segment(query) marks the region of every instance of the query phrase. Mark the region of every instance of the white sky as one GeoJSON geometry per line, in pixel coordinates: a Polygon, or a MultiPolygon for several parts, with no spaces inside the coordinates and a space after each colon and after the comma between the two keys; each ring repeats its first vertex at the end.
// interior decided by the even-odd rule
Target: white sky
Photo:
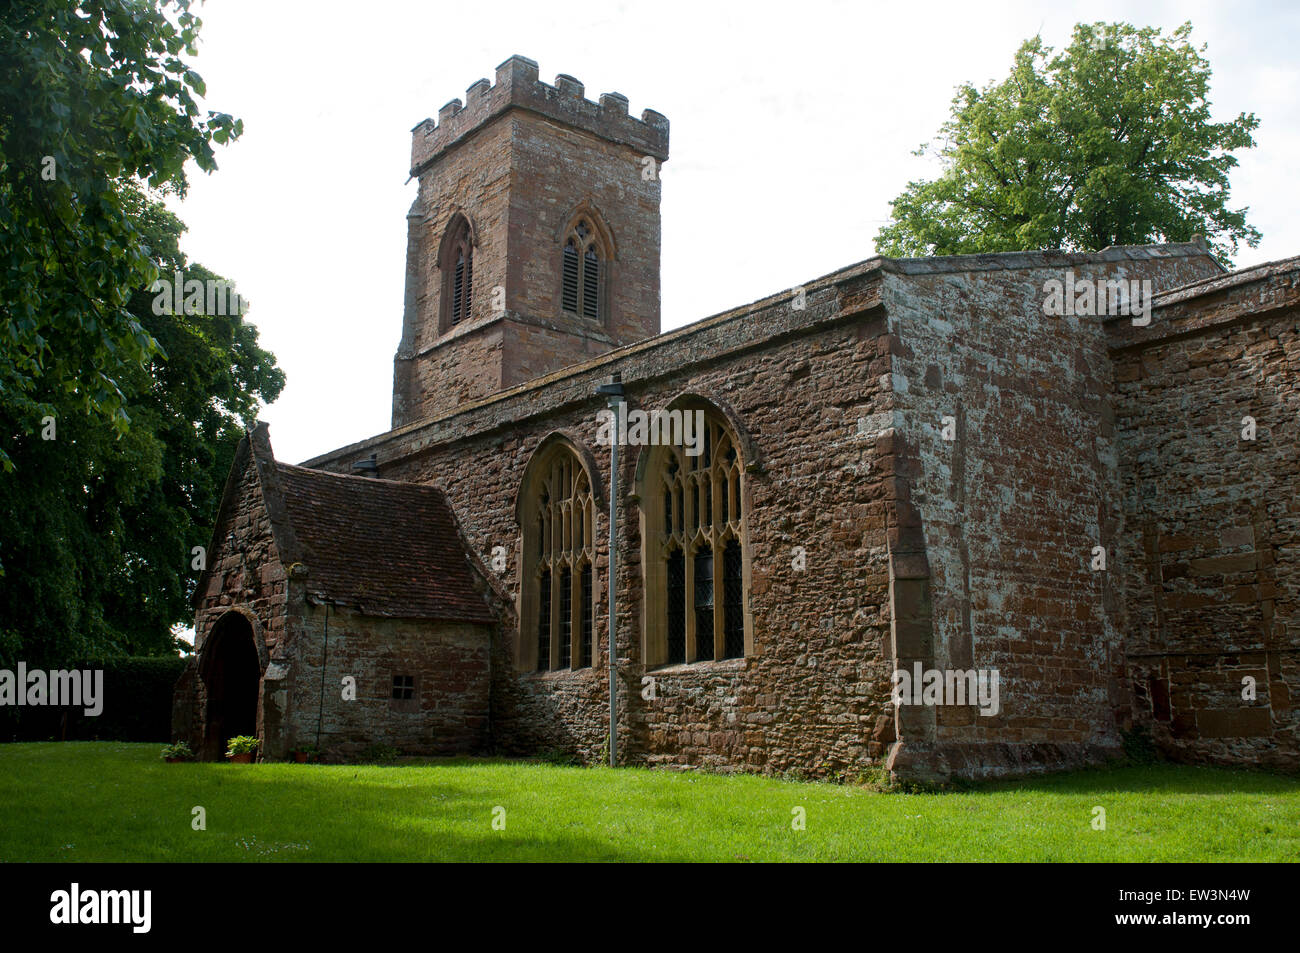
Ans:
{"type": "Polygon", "coordinates": [[[1239,266],[1300,254],[1295,175],[1300,148],[1299,8],[1285,3],[961,3],[705,2],[601,3],[285,2],[281,0],[207,0],[198,69],[208,85],[207,105],[244,119],[244,137],[219,151],[216,174],[192,173],[190,194],[177,210],[190,229],[182,244],[191,259],[234,281],[253,307],[249,315],[289,378],[280,399],[264,411],[278,459],[296,462],[389,429],[392,359],[400,334],[407,213],[417,186],[407,182],[411,128],[482,77],[495,82],[495,66],[516,52],[539,62],[542,81],[567,72],[585,83],[588,100],[613,90],[628,96],[632,116],[653,107],[671,121],[670,159],[663,168],[663,328],[673,328],[795,285],[873,255],[873,237],[905,183],[936,171],[910,152],[937,133],[957,84],[1003,79],[1020,42],[1038,32],[1059,50],[1077,21],[1124,21],[1169,29],[1188,19],[1213,68],[1212,102],[1215,120],[1254,110],[1262,125],[1232,178],[1232,207],[1248,206],[1264,241],[1236,258],[1239,266]]]}

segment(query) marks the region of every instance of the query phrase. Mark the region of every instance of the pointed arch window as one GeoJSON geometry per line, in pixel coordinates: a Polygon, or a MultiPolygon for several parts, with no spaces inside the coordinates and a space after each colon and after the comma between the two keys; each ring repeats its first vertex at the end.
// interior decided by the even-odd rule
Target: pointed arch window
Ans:
{"type": "Polygon", "coordinates": [[[446,330],[472,317],[473,287],[473,237],[469,221],[459,213],[450,224],[445,241],[441,266],[443,274],[443,326],[446,330]]]}
{"type": "Polygon", "coordinates": [[[587,668],[593,664],[594,598],[594,499],[587,471],[570,447],[558,444],[530,467],[521,491],[524,506],[522,551],[520,668],[540,671],[587,668]]]}
{"type": "Polygon", "coordinates": [[[603,251],[596,230],[589,219],[584,217],[577,220],[567,234],[562,248],[562,280],[561,301],[563,311],[595,321],[603,319],[602,296],[602,272],[607,256],[603,251]]]}
{"type": "MultiPolygon", "coordinates": [[[[702,409],[704,424],[698,454],[688,454],[681,441],[653,449],[641,494],[644,510],[643,534],[646,605],[645,660],[650,665],[742,658],[751,651],[746,608],[746,524],[741,499],[742,464],[733,436],[721,417],[702,409]]],[[[662,412],[669,428],[676,425],[667,411],[662,412]]],[[[697,413],[692,408],[679,411],[683,414],[697,413]]]]}

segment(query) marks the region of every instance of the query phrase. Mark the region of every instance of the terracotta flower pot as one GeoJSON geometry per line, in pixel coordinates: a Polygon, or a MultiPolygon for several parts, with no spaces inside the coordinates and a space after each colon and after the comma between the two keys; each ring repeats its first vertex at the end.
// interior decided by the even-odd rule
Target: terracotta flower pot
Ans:
{"type": "Polygon", "coordinates": [[[235,754],[229,756],[232,763],[248,764],[252,762],[253,756],[252,752],[246,752],[235,754]]]}
{"type": "Polygon", "coordinates": [[[168,757],[164,759],[166,763],[179,763],[184,761],[186,759],[175,757],[168,757]]]}
{"type": "Polygon", "coordinates": [[[309,753],[304,751],[295,751],[294,756],[296,763],[306,763],[309,761],[310,757],[309,753]]]}

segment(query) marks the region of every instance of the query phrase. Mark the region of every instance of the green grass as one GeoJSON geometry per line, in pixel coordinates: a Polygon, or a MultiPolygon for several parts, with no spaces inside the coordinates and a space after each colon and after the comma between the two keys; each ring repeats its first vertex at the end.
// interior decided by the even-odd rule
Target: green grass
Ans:
{"type": "Polygon", "coordinates": [[[1243,771],[1163,765],[1134,766],[983,785],[955,793],[879,793],[860,787],[737,776],[474,760],[387,766],[164,764],[158,757],[161,745],[68,743],[0,745],[0,861],[437,861],[442,860],[869,861],[1300,861],[1300,779],[1243,771]],[[191,808],[205,807],[207,830],[193,831],[191,808]],[[1106,831],[1092,830],[1093,807],[1106,808],[1106,831]],[[806,830],[791,830],[794,807],[806,810],[806,830]],[[505,830],[493,830],[493,808],[505,807],[505,830]]]}

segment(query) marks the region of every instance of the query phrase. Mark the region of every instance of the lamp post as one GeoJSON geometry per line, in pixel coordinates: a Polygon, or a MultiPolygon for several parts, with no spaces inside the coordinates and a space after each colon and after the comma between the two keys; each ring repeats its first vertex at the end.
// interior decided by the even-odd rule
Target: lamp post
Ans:
{"type": "Polygon", "coordinates": [[[615,371],[609,383],[598,385],[596,395],[605,397],[607,407],[612,413],[610,460],[611,464],[609,499],[609,550],[607,582],[608,594],[609,712],[609,762],[611,767],[617,766],[617,662],[616,629],[617,512],[618,489],[618,450],[621,439],[619,428],[620,410],[624,400],[624,391],[621,381],[621,373],[615,371]]]}

